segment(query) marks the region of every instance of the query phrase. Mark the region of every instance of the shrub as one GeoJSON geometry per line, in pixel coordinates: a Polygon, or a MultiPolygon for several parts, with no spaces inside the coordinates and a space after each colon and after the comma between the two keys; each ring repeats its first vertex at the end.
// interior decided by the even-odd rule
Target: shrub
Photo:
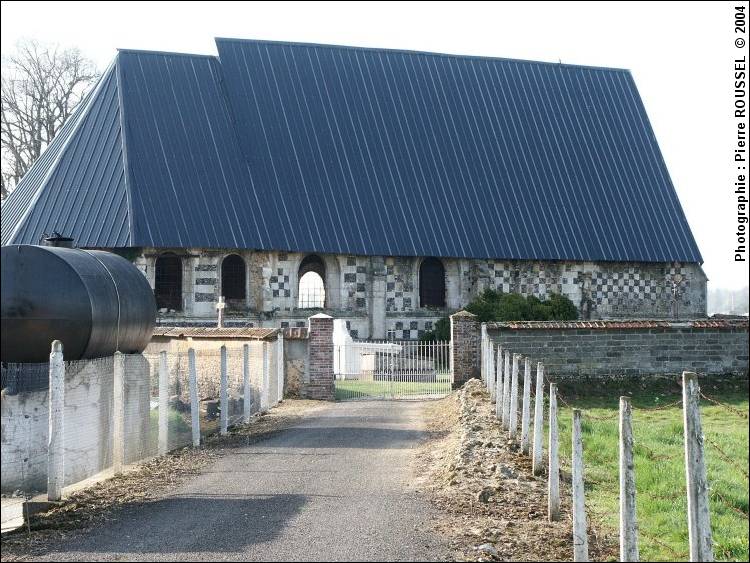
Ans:
{"type": "MultiPolygon", "coordinates": [[[[541,300],[534,296],[525,297],[515,293],[504,293],[488,288],[467,306],[466,310],[476,315],[479,322],[536,320],[534,321],[561,320],[574,320],[578,318],[578,310],[570,299],[560,294],[551,294],[548,299],[541,300]]],[[[421,340],[450,340],[450,324],[448,316],[436,322],[434,330],[425,333],[421,340]]]]}

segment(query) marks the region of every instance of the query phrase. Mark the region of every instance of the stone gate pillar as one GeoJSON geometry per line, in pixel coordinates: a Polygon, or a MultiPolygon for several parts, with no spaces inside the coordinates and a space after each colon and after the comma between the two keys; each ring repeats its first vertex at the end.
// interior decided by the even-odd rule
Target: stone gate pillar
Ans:
{"type": "Polygon", "coordinates": [[[450,316],[451,332],[451,349],[450,362],[454,380],[454,387],[459,387],[469,379],[479,377],[479,349],[480,343],[479,324],[474,314],[462,310],[450,316]]]}
{"type": "Polygon", "coordinates": [[[308,367],[309,381],[306,388],[306,398],[320,400],[334,400],[334,377],[333,362],[334,358],[333,333],[334,319],[330,316],[320,313],[309,318],[308,357],[308,367]]]}

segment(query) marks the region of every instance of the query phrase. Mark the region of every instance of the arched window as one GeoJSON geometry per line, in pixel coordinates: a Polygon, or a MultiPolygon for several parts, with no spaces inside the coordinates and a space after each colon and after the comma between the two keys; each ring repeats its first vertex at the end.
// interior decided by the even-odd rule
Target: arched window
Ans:
{"type": "Polygon", "coordinates": [[[325,265],[320,257],[315,255],[310,255],[305,257],[299,267],[298,276],[299,283],[298,288],[298,308],[323,308],[325,305],[325,265]]]}
{"type": "Polygon", "coordinates": [[[158,309],[166,308],[178,311],[182,310],[182,261],[180,257],[171,253],[166,253],[161,255],[156,259],[155,268],[155,285],[154,290],[158,309]]]}
{"type": "Polygon", "coordinates": [[[419,277],[420,307],[445,307],[445,270],[441,260],[431,257],[423,260],[420,266],[419,277]]]}
{"type": "Polygon", "coordinates": [[[221,267],[221,293],[227,301],[244,301],[246,297],[246,274],[245,261],[239,255],[231,254],[223,259],[221,267]]]}

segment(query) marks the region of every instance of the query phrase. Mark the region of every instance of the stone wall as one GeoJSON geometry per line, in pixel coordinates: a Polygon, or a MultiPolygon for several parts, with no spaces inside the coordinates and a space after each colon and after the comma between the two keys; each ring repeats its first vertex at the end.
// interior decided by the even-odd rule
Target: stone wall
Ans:
{"type": "MultiPolygon", "coordinates": [[[[365,339],[414,339],[429,331],[436,320],[467,305],[483,290],[488,288],[544,298],[555,292],[569,296],[585,319],[632,318],[697,318],[706,316],[706,277],[699,264],[659,263],[617,263],[442,259],[446,274],[446,305],[445,309],[423,308],[419,302],[419,269],[421,257],[377,257],[319,254],[325,265],[326,313],[349,322],[353,336],[365,339]]],[[[238,254],[246,263],[246,298],[244,303],[233,303],[226,313],[226,321],[251,326],[281,328],[306,326],[311,310],[297,308],[299,266],[307,254],[266,251],[195,249],[145,249],[135,262],[153,286],[155,261],[160,252],[171,251],[183,257],[183,311],[161,313],[160,322],[167,324],[190,324],[213,323],[216,318],[216,304],[221,293],[221,267],[223,259],[230,254],[238,254]]]]}
{"type": "Polygon", "coordinates": [[[748,325],[747,321],[705,320],[690,322],[650,321],[547,322],[487,323],[488,337],[513,353],[519,353],[545,363],[545,372],[551,377],[673,375],[686,370],[709,374],[748,374],[748,325]]]}

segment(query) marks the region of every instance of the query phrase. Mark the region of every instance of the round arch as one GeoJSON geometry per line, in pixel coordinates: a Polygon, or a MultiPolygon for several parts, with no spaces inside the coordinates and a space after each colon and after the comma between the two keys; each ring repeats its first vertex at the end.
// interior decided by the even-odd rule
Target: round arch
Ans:
{"type": "Polygon", "coordinates": [[[156,259],[155,263],[154,292],[158,309],[171,309],[177,311],[182,311],[182,277],[183,273],[181,257],[171,252],[167,252],[159,255],[156,259]]]}
{"type": "Polygon", "coordinates": [[[221,293],[227,301],[244,301],[246,298],[246,281],[247,277],[245,260],[237,254],[229,254],[222,260],[221,267],[221,293]]]}
{"type": "Polygon", "coordinates": [[[422,260],[419,267],[419,297],[420,307],[427,307],[442,308],[446,306],[446,282],[445,267],[440,259],[433,257],[429,257],[422,260]]]}
{"type": "Polygon", "coordinates": [[[305,257],[301,262],[298,269],[298,296],[297,305],[299,309],[321,308],[325,308],[327,295],[326,288],[326,269],[324,261],[317,255],[312,254],[305,257]]]}

